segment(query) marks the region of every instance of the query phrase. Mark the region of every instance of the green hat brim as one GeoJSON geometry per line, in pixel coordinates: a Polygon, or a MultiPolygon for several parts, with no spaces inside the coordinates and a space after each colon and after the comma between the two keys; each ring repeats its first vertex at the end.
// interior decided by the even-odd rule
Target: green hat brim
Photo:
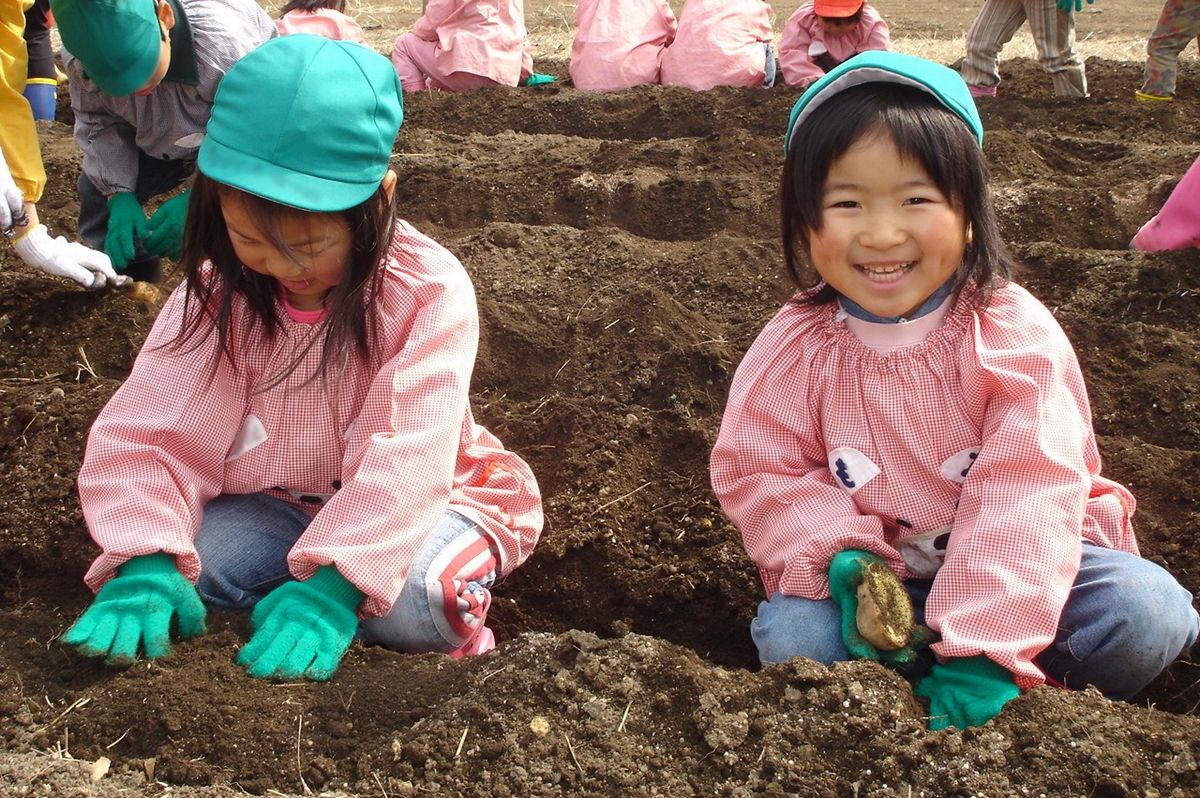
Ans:
{"type": "Polygon", "coordinates": [[[197,167],[207,177],[245,192],[287,206],[314,212],[335,212],[353,207],[367,200],[380,187],[387,170],[386,164],[376,178],[363,182],[347,182],[344,178],[330,179],[286,168],[274,163],[266,163],[259,155],[249,155],[215,140],[211,134],[206,137],[198,155],[197,167]]]}
{"type": "Polygon", "coordinates": [[[984,139],[984,131],[978,111],[965,83],[957,72],[945,66],[915,56],[889,51],[868,51],[855,56],[836,67],[808,88],[792,108],[785,138],[785,153],[790,149],[797,131],[812,112],[827,100],[854,86],[882,82],[909,86],[925,91],[956,115],[968,126],[982,148],[984,139]]]}

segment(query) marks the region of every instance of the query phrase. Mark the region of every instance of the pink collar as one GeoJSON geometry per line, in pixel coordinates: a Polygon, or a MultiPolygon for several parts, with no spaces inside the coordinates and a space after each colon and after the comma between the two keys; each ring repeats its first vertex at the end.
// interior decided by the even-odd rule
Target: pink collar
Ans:
{"type": "Polygon", "coordinates": [[[845,323],[848,329],[868,348],[884,356],[900,349],[918,344],[942,325],[950,306],[952,297],[948,296],[939,307],[914,320],[897,323],[876,323],[854,317],[839,308],[837,318],[845,323]]]}
{"type": "Polygon", "coordinates": [[[303,324],[315,324],[324,319],[327,315],[327,309],[323,307],[312,310],[305,310],[296,308],[287,300],[287,293],[281,283],[279,286],[279,296],[287,314],[293,321],[303,324]]]}

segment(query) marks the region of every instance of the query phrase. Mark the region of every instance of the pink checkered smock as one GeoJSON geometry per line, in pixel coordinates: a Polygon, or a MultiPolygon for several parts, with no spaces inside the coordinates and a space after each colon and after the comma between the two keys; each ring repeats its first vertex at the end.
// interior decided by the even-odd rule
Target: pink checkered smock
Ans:
{"type": "Polygon", "coordinates": [[[332,564],[364,594],[363,617],[385,615],[400,592],[415,553],[449,507],[475,520],[500,552],[500,574],[511,572],[530,555],[544,522],[539,489],[529,466],[474,421],[467,396],[478,344],[478,313],[470,278],[454,255],[407,224],[398,221],[377,300],[380,345],[372,352],[371,364],[352,356],[343,375],[326,386],[319,379],[305,384],[320,357],[321,325],[300,322],[281,311],[281,329],[268,340],[240,298],[235,302],[229,342],[233,357],[217,359],[215,334],[194,349],[159,348],[176,337],[183,317],[183,285],[169,297],[131,371],[93,425],[77,483],[90,535],[103,550],[84,578],[95,591],[129,558],[159,551],[171,553],[185,578],[196,581],[201,567],[193,543],[205,503],[221,494],[270,493],[303,508],[314,517],[289,554],[289,566],[296,579],[307,579],[319,565],[332,564]],[[313,341],[295,373],[272,386],[272,379],[313,341]]]}
{"type": "Polygon", "coordinates": [[[850,327],[871,324],[848,317],[836,304],[785,306],[759,335],[737,370],[711,462],[713,488],[759,570],[766,592],[820,599],[829,597],[827,570],[833,555],[845,549],[864,549],[884,558],[901,578],[934,578],[926,609],[927,623],[942,636],[934,651],[946,658],[984,654],[1013,672],[1019,685],[1028,688],[1044,681],[1032,659],[1055,639],[1057,622],[1079,568],[1082,541],[1135,553],[1138,549],[1130,522],[1135,500],[1123,486],[1103,478],[1084,382],[1073,349],[1051,312],[1025,290],[1011,283],[997,289],[986,309],[974,308],[966,294],[922,340],[902,341],[911,322],[888,327],[893,350],[868,347],[850,327]]]}

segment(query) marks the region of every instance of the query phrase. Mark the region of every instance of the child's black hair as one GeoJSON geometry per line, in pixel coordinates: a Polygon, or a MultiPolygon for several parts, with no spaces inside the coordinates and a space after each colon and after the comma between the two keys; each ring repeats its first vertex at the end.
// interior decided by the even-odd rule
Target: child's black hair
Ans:
{"type": "MultiPolygon", "coordinates": [[[[988,169],[974,132],[957,116],[924,90],[892,83],[875,82],[847,88],[814,109],[790,144],[783,171],[781,213],[784,258],[789,277],[798,288],[811,289],[822,282],[809,260],[808,236],[822,227],[823,191],[832,164],[864,136],[888,134],[901,154],[917,161],[954,208],[964,215],[972,235],[956,275],[954,291],[956,298],[967,285],[973,285],[979,302],[986,302],[996,282],[1008,279],[1016,265],[1003,242],[988,191],[988,169]]],[[[827,285],[807,297],[813,303],[830,302],[837,294],[827,285]]]]}
{"type": "Polygon", "coordinates": [[[279,11],[279,15],[282,16],[293,11],[300,11],[311,12],[323,9],[331,9],[338,12],[345,12],[346,0],[289,0],[279,11]]]}
{"type": "MultiPolygon", "coordinates": [[[[252,326],[261,324],[267,338],[272,338],[280,329],[277,280],[246,268],[236,256],[221,210],[221,199],[236,197],[278,250],[292,255],[280,232],[281,218],[306,213],[230,187],[197,172],[191,189],[181,261],[187,283],[182,331],[169,345],[180,349],[192,340],[192,348],[199,347],[215,328],[219,351],[232,361],[230,345],[232,313],[236,296],[242,296],[250,309],[252,326]]],[[[362,204],[330,214],[347,224],[352,243],[342,278],[326,297],[322,357],[311,379],[340,373],[355,349],[358,355],[368,359],[377,337],[375,304],[383,272],[379,267],[386,256],[395,221],[395,199],[382,186],[362,204]]],[[[307,353],[308,346],[279,374],[268,375],[260,390],[274,386],[292,373],[307,353]]],[[[212,363],[214,375],[219,364],[212,363]]]]}

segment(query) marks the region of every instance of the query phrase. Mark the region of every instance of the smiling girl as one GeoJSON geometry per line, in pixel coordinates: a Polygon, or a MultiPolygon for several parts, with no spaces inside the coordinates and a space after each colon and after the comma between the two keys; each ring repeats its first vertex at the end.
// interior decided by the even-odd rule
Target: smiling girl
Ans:
{"type": "Polygon", "coordinates": [[[783,245],[788,272],[801,291],[763,329],[737,370],[711,460],[713,488],[759,570],[767,593],[750,628],[763,664],[801,656],[824,662],[895,657],[865,641],[855,629],[858,586],[869,568],[888,567],[903,581],[918,617],[941,637],[931,648],[937,660],[916,686],[930,702],[931,727],[981,725],[1023,690],[1049,681],[1077,689],[1093,684],[1112,698],[1131,698],[1195,641],[1200,623],[1190,595],[1163,568],[1140,557],[1130,520],[1135,500],[1124,487],[1103,477],[1085,386],[1074,351],[1050,310],[1008,278],[1011,267],[989,199],[980,118],[966,86],[954,70],[921,59],[886,51],[855,56],[812,86],[795,105],[788,127],[782,203],[783,245]]]}
{"type": "Polygon", "coordinates": [[[252,609],[253,634],[237,658],[254,677],[329,679],[354,637],[405,652],[481,653],[494,645],[485,623],[493,584],[528,558],[542,528],[542,505],[530,468],[473,419],[468,392],[478,341],[478,313],[469,277],[455,256],[395,216],[397,179],[387,165],[403,113],[398,78],[387,59],[356,43],[299,35],[272,39],[237,63],[223,80],[200,152],[185,236],[185,282],[169,297],[128,378],[100,414],[91,431],[78,482],[90,534],[103,550],[84,579],[99,595],[63,640],[115,665],[166,655],[173,620],[183,638],[204,632],[205,606],[229,610],[252,609]]]}

